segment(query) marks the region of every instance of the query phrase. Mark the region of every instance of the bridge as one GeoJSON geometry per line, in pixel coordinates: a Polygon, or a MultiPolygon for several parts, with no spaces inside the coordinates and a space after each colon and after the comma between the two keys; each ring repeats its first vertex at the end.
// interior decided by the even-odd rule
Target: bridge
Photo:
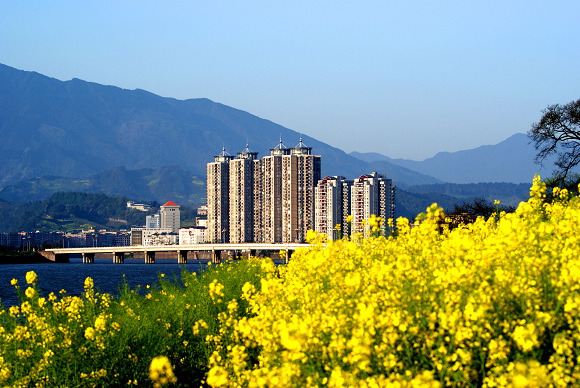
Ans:
{"type": "Polygon", "coordinates": [[[65,263],[69,262],[70,255],[82,255],[83,263],[94,263],[95,254],[111,254],[114,263],[120,264],[124,263],[125,254],[140,252],[144,253],[144,263],[149,264],[155,263],[155,254],[159,252],[175,252],[179,264],[186,264],[188,259],[188,253],[192,251],[197,259],[197,252],[211,252],[211,263],[221,263],[221,253],[226,251],[233,252],[236,258],[240,252],[246,252],[248,256],[255,256],[258,251],[285,252],[285,262],[287,263],[292,253],[299,248],[307,248],[311,244],[303,243],[219,243],[216,244],[174,245],[142,246],[144,245],[130,246],[96,247],[70,248],[60,248],[48,249],[38,252],[48,259],[55,262],[65,263]]]}

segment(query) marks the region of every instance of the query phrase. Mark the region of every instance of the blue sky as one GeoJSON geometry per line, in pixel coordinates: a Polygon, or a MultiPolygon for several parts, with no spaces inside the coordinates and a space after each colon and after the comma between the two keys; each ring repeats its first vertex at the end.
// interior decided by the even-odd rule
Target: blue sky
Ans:
{"type": "Polygon", "coordinates": [[[548,105],[580,99],[580,1],[402,1],[317,1],[147,1],[143,0],[99,1],[23,1],[3,0],[0,4],[0,63],[24,70],[35,71],[64,81],[74,78],[130,89],[141,88],[166,97],[181,99],[202,97],[241,109],[350,152],[378,152],[388,156],[422,160],[441,151],[455,151],[500,142],[515,133],[526,132],[548,105]]]}

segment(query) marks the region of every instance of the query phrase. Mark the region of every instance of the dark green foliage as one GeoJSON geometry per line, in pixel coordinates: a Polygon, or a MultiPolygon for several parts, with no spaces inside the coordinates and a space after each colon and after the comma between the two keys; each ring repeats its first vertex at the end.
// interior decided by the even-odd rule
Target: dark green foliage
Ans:
{"type": "Polygon", "coordinates": [[[546,184],[547,188],[547,201],[552,201],[552,190],[556,187],[567,190],[573,195],[579,195],[580,174],[568,174],[566,178],[558,175],[553,176],[544,180],[546,184]]]}
{"type": "Polygon", "coordinates": [[[0,189],[0,198],[11,201],[24,202],[46,199],[55,192],[63,191],[71,191],[91,193],[102,193],[112,196],[125,196],[131,198],[140,198],[149,201],[153,200],[164,203],[169,199],[180,205],[190,204],[196,206],[205,202],[206,191],[205,184],[205,177],[199,177],[176,166],[165,166],[156,170],[150,169],[128,170],[123,166],[101,171],[85,179],[45,176],[31,179],[0,189]]]}
{"type": "MultiPolygon", "coordinates": [[[[6,202],[0,203],[0,232],[29,231],[71,231],[85,229],[89,226],[111,230],[128,229],[132,226],[139,226],[144,225],[146,215],[154,213],[160,209],[157,202],[148,213],[127,207],[128,197],[114,197],[99,193],[57,192],[48,199],[40,201],[35,201],[24,203],[17,202],[11,203],[6,202]]],[[[182,220],[186,222],[191,222],[195,220],[195,210],[181,206],[182,220]]]]}
{"type": "Polygon", "coordinates": [[[532,183],[525,183],[517,184],[504,182],[502,183],[482,183],[460,184],[449,183],[435,184],[413,186],[407,189],[408,192],[425,194],[432,193],[437,193],[452,196],[468,202],[477,198],[481,198],[493,203],[493,201],[498,200],[503,204],[515,206],[520,202],[529,200],[529,190],[532,183]]]}
{"type": "Polygon", "coordinates": [[[454,219],[457,216],[461,216],[470,222],[475,221],[479,217],[483,217],[487,219],[499,211],[512,212],[516,209],[512,206],[495,205],[482,198],[477,198],[471,202],[465,202],[459,205],[454,205],[453,209],[445,212],[454,219]]]}
{"type": "Polygon", "coordinates": [[[408,218],[410,220],[414,219],[419,213],[425,212],[426,209],[434,203],[436,203],[443,208],[447,208],[451,207],[455,204],[461,202],[461,200],[450,195],[431,192],[425,193],[414,193],[397,188],[396,195],[396,216],[408,218]]]}

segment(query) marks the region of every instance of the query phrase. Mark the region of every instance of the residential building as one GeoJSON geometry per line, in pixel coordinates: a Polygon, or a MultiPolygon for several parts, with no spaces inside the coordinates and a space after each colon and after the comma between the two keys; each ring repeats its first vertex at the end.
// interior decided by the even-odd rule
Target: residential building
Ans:
{"type": "MultiPolygon", "coordinates": [[[[298,145],[289,149],[280,140],[278,145],[270,150],[270,154],[258,161],[257,154],[247,147],[234,158],[225,151],[214,157],[214,162],[207,164],[207,230],[206,240],[211,243],[226,242],[238,243],[249,242],[284,243],[305,241],[308,230],[318,230],[332,239],[361,232],[366,233],[363,222],[373,215],[384,219],[395,218],[395,189],[391,180],[375,172],[361,176],[353,181],[341,176],[321,178],[321,156],[312,154],[312,148],[305,145],[301,138],[298,145]],[[353,217],[352,222],[347,222],[349,214],[353,217]]],[[[386,221],[383,225],[383,233],[386,228],[386,221]]]]}
{"type": "Polygon", "coordinates": [[[197,210],[197,216],[203,216],[207,217],[207,209],[208,209],[206,205],[201,205],[197,210]]]}
{"type": "Polygon", "coordinates": [[[214,157],[214,162],[207,164],[207,217],[208,221],[207,234],[207,240],[212,243],[225,242],[229,242],[229,164],[233,157],[226,152],[224,147],[219,155],[214,157]]]}
{"type": "Polygon", "coordinates": [[[131,228],[131,245],[157,246],[158,245],[178,245],[179,234],[174,232],[171,228],[159,228],[155,229],[141,228],[131,228]]]}
{"type": "Polygon", "coordinates": [[[279,145],[270,150],[270,155],[262,157],[262,215],[261,219],[263,234],[258,240],[259,241],[270,243],[282,242],[282,157],[289,154],[290,150],[284,146],[280,137],[279,145]]]}
{"type": "Polygon", "coordinates": [[[161,222],[160,215],[159,213],[147,216],[146,217],[146,222],[145,227],[149,229],[154,229],[161,228],[161,222]]]}
{"type": "Polygon", "coordinates": [[[130,208],[136,209],[142,211],[148,211],[151,207],[151,205],[147,204],[140,203],[136,203],[133,201],[127,201],[127,207],[130,208]]]}
{"type": "Polygon", "coordinates": [[[180,229],[179,234],[179,245],[190,245],[201,244],[206,242],[206,227],[195,226],[197,227],[184,228],[180,229]]]}
{"type": "Polygon", "coordinates": [[[301,242],[305,241],[307,231],[315,228],[314,217],[315,219],[315,187],[321,177],[321,157],[318,155],[311,155],[312,148],[305,146],[301,137],[299,144],[290,150],[289,154],[282,156],[282,242],[301,242]]]}
{"type": "Polygon", "coordinates": [[[121,230],[120,232],[116,234],[115,239],[115,246],[129,246],[131,242],[131,234],[125,230],[121,230]]]}
{"type": "Polygon", "coordinates": [[[349,215],[350,209],[349,205],[350,201],[350,188],[353,182],[341,176],[334,176],[332,177],[326,177],[319,181],[315,189],[315,225],[314,230],[320,233],[325,233],[329,239],[334,239],[341,238],[343,233],[349,233],[346,218],[349,215]]]}
{"type": "Polygon", "coordinates": [[[235,243],[252,242],[256,241],[258,237],[256,231],[261,230],[261,183],[261,166],[260,162],[257,158],[258,152],[252,152],[246,143],[246,147],[243,152],[238,153],[237,157],[229,161],[229,225],[234,225],[237,227],[229,229],[229,242],[235,243]]]}
{"type": "MultiPolygon", "coordinates": [[[[372,215],[385,219],[394,218],[395,208],[395,189],[392,183],[392,179],[387,179],[384,175],[373,173],[361,176],[353,182],[351,193],[351,199],[350,203],[352,219],[352,226],[351,234],[361,233],[365,236],[369,230],[368,222],[362,222],[369,219],[372,215]]],[[[387,227],[386,222],[382,224],[383,234],[387,227]]]]}

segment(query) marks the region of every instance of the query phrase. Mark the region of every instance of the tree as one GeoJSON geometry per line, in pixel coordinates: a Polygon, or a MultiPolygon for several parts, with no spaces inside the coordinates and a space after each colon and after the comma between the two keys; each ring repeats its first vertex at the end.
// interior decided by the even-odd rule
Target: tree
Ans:
{"type": "Polygon", "coordinates": [[[542,164],[546,157],[553,154],[557,155],[555,176],[556,180],[561,181],[565,180],[571,169],[580,163],[580,99],[564,105],[557,104],[549,106],[542,111],[543,115],[539,123],[534,123],[527,135],[532,139],[535,148],[538,152],[535,159],[536,163],[542,164]]]}
{"type": "Polygon", "coordinates": [[[496,215],[503,211],[510,213],[515,211],[514,206],[508,206],[500,205],[497,203],[492,204],[483,198],[477,198],[470,202],[465,202],[461,205],[455,204],[453,211],[448,212],[448,217],[451,218],[451,227],[455,227],[460,224],[474,223],[479,216],[486,218],[487,219],[495,214],[496,215]]]}

